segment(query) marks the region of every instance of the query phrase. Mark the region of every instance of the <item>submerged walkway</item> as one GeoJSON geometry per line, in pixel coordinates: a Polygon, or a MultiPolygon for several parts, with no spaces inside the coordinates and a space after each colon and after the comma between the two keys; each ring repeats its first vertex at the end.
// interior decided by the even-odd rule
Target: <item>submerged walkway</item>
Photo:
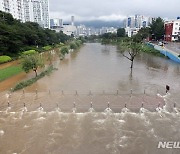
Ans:
{"type": "Polygon", "coordinates": [[[168,44],[165,44],[165,46],[166,48],[175,52],[179,54],[180,54],[180,43],[178,42],[168,42],[168,44]]]}
{"type": "Polygon", "coordinates": [[[165,47],[162,47],[152,43],[146,43],[149,45],[153,47],[155,48],[153,49],[155,49],[159,51],[160,51],[160,53],[164,55],[174,61],[178,63],[180,63],[180,56],[179,58],[180,54],[180,53],[179,53],[176,51],[171,50],[165,47]]]}

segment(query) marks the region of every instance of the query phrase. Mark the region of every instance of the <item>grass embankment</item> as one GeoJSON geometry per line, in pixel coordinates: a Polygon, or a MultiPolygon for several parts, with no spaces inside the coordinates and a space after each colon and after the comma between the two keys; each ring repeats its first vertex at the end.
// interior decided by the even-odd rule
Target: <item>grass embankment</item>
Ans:
{"type": "MultiPolygon", "coordinates": [[[[2,69],[0,69],[0,82],[5,80],[22,72],[23,72],[22,66],[20,65],[16,66],[12,66],[2,69]]],[[[15,55],[19,58],[15,58],[17,59],[20,58],[18,59],[22,58],[22,56],[27,55],[31,55],[37,53],[39,53],[35,50],[27,50],[29,51],[25,51],[21,53],[21,56],[18,55],[15,55]]],[[[12,61],[13,59],[11,57],[7,56],[0,56],[0,64],[6,63],[12,61]]],[[[49,50],[54,48],[51,46],[45,46],[42,51],[44,52],[49,50]]]]}
{"type": "MultiPolygon", "coordinates": [[[[140,46],[140,52],[145,52],[145,53],[157,56],[162,57],[167,57],[162,54],[152,46],[145,44],[146,43],[140,44],[139,42],[140,46]]],[[[125,43],[121,41],[122,42],[115,43],[120,46],[124,46],[125,43]]]]}
{"type": "Polygon", "coordinates": [[[53,70],[54,70],[56,69],[52,66],[49,66],[48,69],[40,73],[37,77],[27,80],[23,81],[19,83],[11,90],[12,92],[22,89],[31,85],[37,81],[45,76],[50,74],[53,70]]]}
{"type": "Polygon", "coordinates": [[[18,74],[22,72],[23,72],[22,68],[19,64],[18,66],[11,66],[0,70],[0,82],[6,79],[18,74]]]}
{"type": "Polygon", "coordinates": [[[167,57],[165,56],[158,51],[159,50],[154,49],[154,47],[152,47],[146,44],[143,44],[142,47],[141,51],[147,53],[157,56],[162,57],[167,57]]]}

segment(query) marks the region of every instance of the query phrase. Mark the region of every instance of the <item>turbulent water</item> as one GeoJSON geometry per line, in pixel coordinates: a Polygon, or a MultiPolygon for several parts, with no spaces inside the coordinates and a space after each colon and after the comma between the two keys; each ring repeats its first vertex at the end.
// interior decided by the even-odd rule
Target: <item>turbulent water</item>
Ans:
{"type": "Polygon", "coordinates": [[[121,154],[164,154],[175,153],[179,154],[179,150],[168,149],[164,150],[157,148],[159,141],[179,141],[180,137],[180,115],[175,113],[162,112],[162,113],[151,112],[139,113],[133,113],[129,112],[125,113],[62,113],[58,111],[50,112],[37,111],[33,112],[25,112],[1,112],[0,125],[0,153],[5,154],[20,153],[41,154],[47,153],[60,154],[121,154]]]}
{"type": "Polygon", "coordinates": [[[130,74],[129,67],[129,61],[123,57],[116,47],[112,46],[105,46],[98,44],[87,44],[78,52],[72,54],[66,59],[56,66],[60,69],[49,76],[44,78],[25,90],[25,95],[20,96],[22,93],[12,94],[11,98],[5,93],[0,96],[0,154],[83,154],[180,154],[180,149],[158,149],[158,141],[180,141],[180,106],[179,102],[180,78],[180,69],[179,65],[166,59],[150,56],[145,54],[137,57],[134,67],[134,71],[130,74]],[[91,89],[93,94],[98,91],[113,91],[113,95],[98,95],[91,98],[85,95],[76,97],[67,94],[67,91],[75,92],[76,89],[87,94],[91,89]],[[146,88],[147,96],[135,95],[129,98],[130,89],[133,89],[133,93],[143,93],[146,88]],[[167,83],[171,86],[170,94],[163,96],[165,92],[164,88],[167,83]],[[115,95],[117,88],[122,93],[128,95],[115,95]],[[34,95],[37,87],[38,95],[34,95]],[[64,95],[61,95],[61,90],[64,90],[64,95]],[[157,95],[157,88],[161,94],[157,95]],[[82,105],[85,109],[79,109],[82,105]],[[131,110],[134,106],[137,110],[131,110]],[[46,91],[52,90],[50,94],[46,91]],[[34,94],[26,93],[30,91],[34,94]],[[93,103],[90,107],[91,100],[93,103]]]}
{"type": "Polygon", "coordinates": [[[162,108],[157,108],[155,112],[151,112],[143,108],[139,109],[139,113],[129,112],[131,111],[124,107],[120,113],[114,113],[109,107],[103,112],[95,112],[95,109],[91,108],[85,113],[76,113],[76,108],[73,108],[72,113],[64,113],[58,108],[57,108],[50,112],[45,112],[42,106],[35,111],[30,111],[29,113],[26,107],[21,108],[19,112],[12,112],[11,106],[0,112],[0,153],[5,154],[10,154],[14,153],[21,154],[43,154],[47,153],[58,154],[121,154],[179,154],[180,149],[158,149],[158,141],[180,141],[180,115],[178,109],[174,108],[172,112],[169,112],[169,104],[168,99],[171,95],[163,96],[167,104],[162,108]]]}

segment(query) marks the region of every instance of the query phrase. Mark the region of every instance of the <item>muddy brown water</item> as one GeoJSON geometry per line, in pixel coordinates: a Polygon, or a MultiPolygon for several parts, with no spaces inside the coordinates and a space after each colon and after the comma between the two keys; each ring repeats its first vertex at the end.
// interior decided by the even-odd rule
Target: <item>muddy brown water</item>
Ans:
{"type": "Polygon", "coordinates": [[[179,83],[180,65],[169,60],[145,54],[139,55],[135,60],[133,72],[131,73],[129,68],[130,64],[128,60],[124,58],[116,46],[106,45],[107,46],[96,43],[86,44],[78,51],[70,54],[61,62],[57,61],[53,63],[58,69],[58,70],[29,87],[25,89],[25,95],[22,91],[12,94],[10,98],[7,92],[0,93],[1,102],[0,111],[0,153],[5,153],[10,154],[14,153],[21,154],[44,154],[48,153],[57,154],[145,154],[180,154],[180,149],[157,149],[158,141],[180,141],[180,130],[179,95],[180,87],[179,83]],[[171,89],[169,94],[165,96],[165,84],[170,85],[171,89]],[[36,89],[38,89],[38,93],[36,96],[36,89]],[[133,95],[130,94],[133,88],[133,95]],[[145,89],[146,95],[143,95],[145,89]],[[92,95],[89,95],[91,89],[92,95]],[[75,94],[77,89],[78,95],[75,94]],[[119,93],[117,94],[117,88],[119,93]]]}

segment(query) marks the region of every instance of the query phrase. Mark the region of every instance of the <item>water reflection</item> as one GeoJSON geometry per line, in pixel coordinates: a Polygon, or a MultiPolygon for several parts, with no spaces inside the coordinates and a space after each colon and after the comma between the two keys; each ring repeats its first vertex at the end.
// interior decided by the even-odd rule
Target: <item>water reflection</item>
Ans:
{"type": "Polygon", "coordinates": [[[107,55],[111,54],[110,53],[111,46],[109,45],[104,45],[104,48],[102,49],[102,53],[107,55]]]}

